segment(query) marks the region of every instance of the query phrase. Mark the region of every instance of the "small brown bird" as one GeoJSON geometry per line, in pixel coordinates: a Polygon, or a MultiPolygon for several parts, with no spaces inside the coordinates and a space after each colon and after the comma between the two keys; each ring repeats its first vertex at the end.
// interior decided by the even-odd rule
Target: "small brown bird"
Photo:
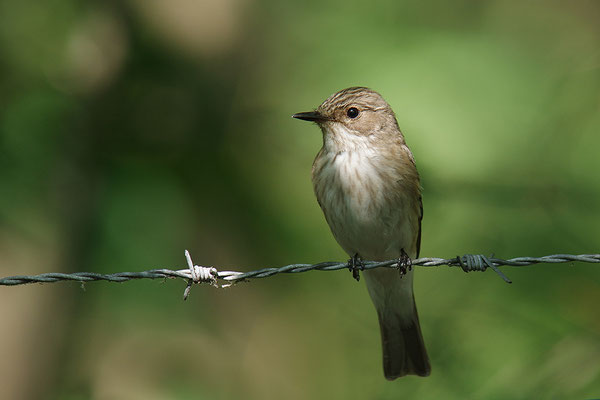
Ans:
{"type": "Polygon", "coordinates": [[[364,271],[367,287],[378,314],[382,341],[384,374],[389,381],[408,374],[428,376],[431,368],[424,344],[413,294],[410,258],[418,257],[421,238],[422,207],[420,182],[414,159],[399,128],[394,112],[380,94],[366,87],[352,87],[331,95],[314,111],[295,114],[294,118],[316,122],[323,132],[323,145],[313,164],[312,179],[315,194],[333,234],[340,245],[351,258],[354,277],[358,280],[361,260],[382,261],[398,258],[400,271],[387,268],[380,268],[364,271]]]}

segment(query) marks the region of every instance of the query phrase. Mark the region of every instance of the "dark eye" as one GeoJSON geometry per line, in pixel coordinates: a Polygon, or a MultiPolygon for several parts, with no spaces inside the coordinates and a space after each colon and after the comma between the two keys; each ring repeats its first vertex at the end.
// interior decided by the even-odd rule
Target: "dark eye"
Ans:
{"type": "Polygon", "coordinates": [[[359,115],[359,111],[357,108],[353,107],[352,107],[347,110],[347,115],[348,117],[353,119],[357,117],[359,115]]]}

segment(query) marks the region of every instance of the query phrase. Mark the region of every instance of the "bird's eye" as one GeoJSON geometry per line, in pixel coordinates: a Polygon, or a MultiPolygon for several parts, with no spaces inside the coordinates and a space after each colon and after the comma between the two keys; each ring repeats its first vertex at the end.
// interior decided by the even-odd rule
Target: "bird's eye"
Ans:
{"type": "Polygon", "coordinates": [[[359,115],[359,111],[356,107],[352,107],[347,110],[347,115],[348,117],[353,119],[357,117],[359,115]]]}

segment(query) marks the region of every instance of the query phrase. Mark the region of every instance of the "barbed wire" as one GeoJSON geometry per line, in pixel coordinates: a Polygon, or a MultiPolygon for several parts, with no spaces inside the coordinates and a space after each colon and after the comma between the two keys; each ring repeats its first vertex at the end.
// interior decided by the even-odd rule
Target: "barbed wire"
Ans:
{"type": "MultiPolygon", "coordinates": [[[[0,278],[0,286],[11,286],[35,283],[51,283],[61,281],[73,281],[82,282],[99,281],[122,282],[140,279],[152,279],[181,278],[188,281],[184,294],[184,300],[188,297],[192,284],[207,283],[216,287],[227,287],[239,282],[268,277],[282,273],[300,273],[314,270],[321,271],[330,271],[351,268],[351,262],[323,262],[315,264],[292,264],[276,268],[265,268],[247,272],[227,271],[220,271],[213,267],[204,267],[193,264],[190,254],[186,249],[185,254],[188,265],[187,269],[174,270],[166,269],[156,269],[138,272],[122,272],[111,274],[104,274],[89,272],[63,273],[46,273],[32,276],[24,275],[0,278]]],[[[600,254],[583,254],[579,255],[559,254],[537,257],[519,257],[506,260],[489,256],[468,254],[448,259],[440,258],[419,258],[411,261],[409,266],[434,267],[440,266],[459,267],[465,272],[478,271],[485,271],[488,267],[493,270],[508,284],[513,282],[500,271],[499,266],[513,266],[517,267],[526,266],[542,263],[558,263],[577,262],[600,263],[600,254]]],[[[379,262],[369,261],[362,261],[359,270],[367,270],[384,267],[399,269],[403,267],[401,260],[396,259],[379,262]]]]}

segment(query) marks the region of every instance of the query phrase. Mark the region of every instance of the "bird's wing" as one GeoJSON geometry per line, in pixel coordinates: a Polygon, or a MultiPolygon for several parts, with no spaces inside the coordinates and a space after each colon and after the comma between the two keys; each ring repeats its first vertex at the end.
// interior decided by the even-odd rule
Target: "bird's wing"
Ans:
{"type": "Polygon", "coordinates": [[[418,233],[416,247],[416,255],[417,259],[419,257],[421,242],[421,236],[423,213],[423,207],[422,198],[420,195],[419,200],[420,207],[419,224],[418,233]]]}

